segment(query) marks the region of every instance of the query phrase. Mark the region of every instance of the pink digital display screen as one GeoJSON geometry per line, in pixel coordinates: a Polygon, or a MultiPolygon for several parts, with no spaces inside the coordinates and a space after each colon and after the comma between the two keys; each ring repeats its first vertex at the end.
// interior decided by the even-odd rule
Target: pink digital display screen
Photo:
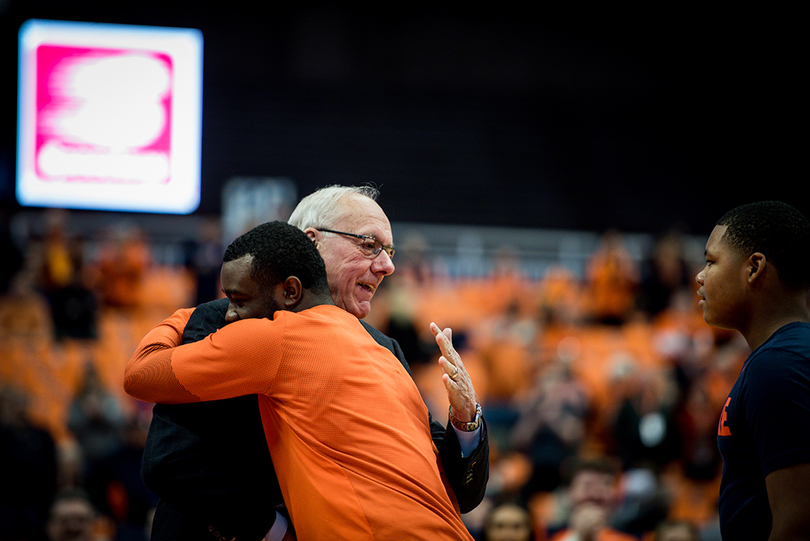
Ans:
{"type": "Polygon", "coordinates": [[[105,25],[48,21],[29,21],[21,28],[18,132],[17,195],[21,205],[167,213],[190,213],[198,207],[200,186],[201,94],[202,37],[197,30],[118,25],[105,25]]]}

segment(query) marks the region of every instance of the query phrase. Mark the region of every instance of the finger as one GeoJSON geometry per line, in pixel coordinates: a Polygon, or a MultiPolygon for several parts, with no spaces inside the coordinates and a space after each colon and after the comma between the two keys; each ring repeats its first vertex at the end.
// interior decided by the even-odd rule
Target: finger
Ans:
{"type": "Polygon", "coordinates": [[[459,356],[452,344],[452,332],[450,328],[447,328],[442,331],[433,322],[431,325],[431,329],[436,339],[437,344],[441,351],[442,355],[448,358],[452,358],[454,363],[459,356]]]}
{"type": "Polygon", "coordinates": [[[458,374],[457,371],[458,370],[457,366],[446,358],[447,357],[441,356],[443,357],[438,358],[442,368],[442,371],[453,379],[454,376],[457,379],[458,374]]]}
{"type": "Polygon", "coordinates": [[[439,328],[435,322],[430,322],[430,328],[433,334],[438,340],[441,333],[452,343],[452,329],[448,327],[443,330],[439,328]]]}
{"type": "Polygon", "coordinates": [[[459,383],[460,372],[459,367],[451,362],[447,361],[445,357],[440,358],[443,360],[442,367],[445,374],[454,382],[459,383]]]}

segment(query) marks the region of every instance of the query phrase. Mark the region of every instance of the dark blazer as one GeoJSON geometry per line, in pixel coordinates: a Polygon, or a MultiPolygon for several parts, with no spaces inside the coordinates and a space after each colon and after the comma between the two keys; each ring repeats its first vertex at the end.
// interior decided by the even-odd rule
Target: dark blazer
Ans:
{"type": "MultiPolygon", "coordinates": [[[[224,400],[172,405],[155,404],[146,445],[141,473],[145,485],[161,498],[154,518],[151,541],[182,541],[219,539],[257,541],[267,533],[275,519],[274,507],[283,512],[283,501],[263,431],[256,394],[224,400]]],[[[430,417],[431,436],[440,454],[441,464],[463,513],[474,509],[483,499],[489,473],[489,450],[486,423],[482,425],[482,441],[470,457],[462,458],[459,443],[454,430],[443,426],[430,417]]],[[[200,340],[225,325],[226,298],[197,306],[186,326],[183,335],[184,344],[200,340]]],[[[410,369],[397,342],[362,321],[364,327],[379,344],[390,350],[410,373],[410,369]]]]}

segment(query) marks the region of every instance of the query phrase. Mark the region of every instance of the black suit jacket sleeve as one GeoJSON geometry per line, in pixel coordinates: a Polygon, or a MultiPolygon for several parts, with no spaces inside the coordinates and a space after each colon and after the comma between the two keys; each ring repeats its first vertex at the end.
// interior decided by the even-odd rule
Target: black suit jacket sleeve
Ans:
{"type": "MultiPolygon", "coordinates": [[[[253,541],[263,538],[275,520],[274,507],[284,504],[264,435],[256,394],[224,400],[173,405],[155,404],[144,453],[141,475],[147,487],[162,499],[154,516],[151,541],[172,541],[228,539],[253,541]]],[[[187,343],[202,339],[224,325],[227,298],[201,305],[195,309],[184,330],[183,341],[187,343]]]]}
{"type": "MultiPolygon", "coordinates": [[[[472,454],[468,457],[462,457],[460,445],[455,431],[450,425],[446,427],[433,419],[429,412],[430,425],[432,438],[439,452],[442,467],[459,504],[460,512],[466,513],[474,509],[483,499],[485,492],[489,474],[489,449],[486,422],[482,424],[481,441],[472,454]]],[[[398,343],[370,325],[361,320],[364,327],[377,342],[391,351],[411,375],[411,370],[398,343]]]]}

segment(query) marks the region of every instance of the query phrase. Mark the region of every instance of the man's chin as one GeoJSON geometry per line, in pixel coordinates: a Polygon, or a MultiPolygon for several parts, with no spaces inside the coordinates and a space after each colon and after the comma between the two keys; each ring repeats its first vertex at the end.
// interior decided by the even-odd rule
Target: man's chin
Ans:
{"type": "Polygon", "coordinates": [[[361,308],[357,310],[351,312],[359,319],[363,319],[369,315],[371,311],[370,303],[365,303],[361,308]]]}
{"type": "Polygon", "coordinates": [[[370,301],[355,301],[349,305],[345,304],[340,305],[341,308],[350,313],[359,319],[363,319],[369,314],[371,310],[371,306],[370,301]]]}

